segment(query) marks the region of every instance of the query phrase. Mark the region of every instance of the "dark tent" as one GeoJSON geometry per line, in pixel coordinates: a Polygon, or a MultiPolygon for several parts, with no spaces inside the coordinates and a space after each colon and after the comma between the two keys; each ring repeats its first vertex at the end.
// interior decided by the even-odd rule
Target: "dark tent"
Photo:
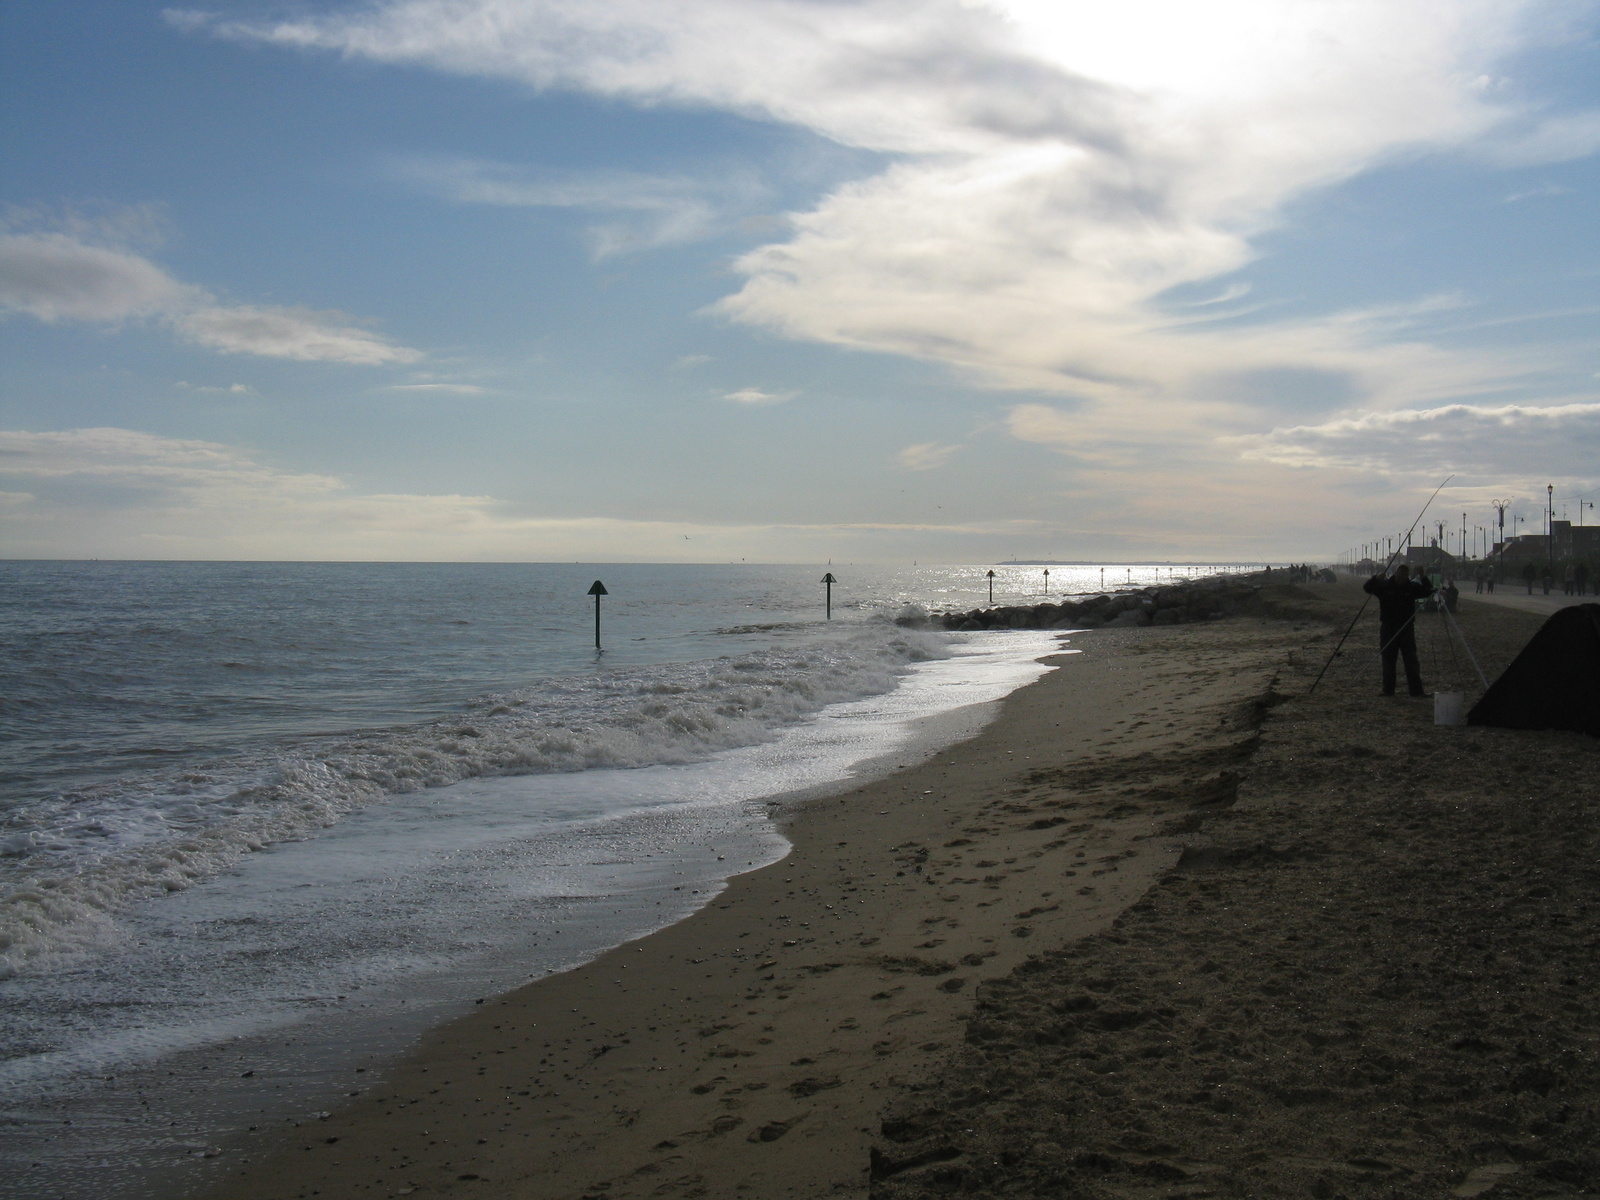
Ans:
{"type": "Polygon", "coordinates": [[[1520,729],[1569,729],[1600,737],[1600,604],[1587,603],[1558,610],[1544,625],[1468,714],[1468,723],[1520,729]]]}

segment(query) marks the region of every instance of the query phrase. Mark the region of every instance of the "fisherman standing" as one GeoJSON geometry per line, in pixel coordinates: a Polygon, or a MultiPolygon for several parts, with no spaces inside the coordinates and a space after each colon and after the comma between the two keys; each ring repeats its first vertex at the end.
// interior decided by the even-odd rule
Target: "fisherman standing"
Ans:
{"type": "Polygon", "coordinates": [[[1382,664],[1382,695],[1391,696],[1396,692],[1396,656],[1403,658],[1409,693],[1413,697],[1424,696],[1415,637],[1415,602],[1433,595],[1434,588],[1426,576],[1414,581],[1410,579],[1409,567],[1402,563],[1391,578],[1379,571],[1364,584],[1364,590],[1378,599],[1380,613],[1380,640],[1382,664]]]}

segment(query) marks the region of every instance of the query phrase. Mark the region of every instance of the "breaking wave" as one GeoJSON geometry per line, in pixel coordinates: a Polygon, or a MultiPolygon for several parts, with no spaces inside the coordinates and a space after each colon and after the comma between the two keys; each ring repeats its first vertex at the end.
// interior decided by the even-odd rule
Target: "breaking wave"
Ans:
{"type": "Polygon", "coordinates": [[[274,842],[297,839],[383,798],[481,776],[630,768],[704,760],[720,751],[756,744],[834,704],[888,692],[916,662],[949,656],[951,639],[875,620],[821,633],[807,643],[708,660],[549,679],[520,691],[471,699],[453,719],[316,739],[149,773],[66,793],[9,812],[0,831],[0,979],[43,969],[116,938],[116,913],[133,899],[191,887],[274,842]]]}

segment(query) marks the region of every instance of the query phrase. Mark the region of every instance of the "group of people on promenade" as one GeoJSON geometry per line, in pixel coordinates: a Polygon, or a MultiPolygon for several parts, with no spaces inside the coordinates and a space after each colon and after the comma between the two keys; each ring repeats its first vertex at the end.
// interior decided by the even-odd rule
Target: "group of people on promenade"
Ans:
{"type": "MultiPolygon", "coordinates": [[[[1570,596],[1586,596],[1592,581],[1596,594],[1600,594],[1600,572],[1592,571],[1588,563],[1579,561],[1566,564],[1560,581],[1564,594],[1570,596]]],[[[1520,574],[1529,595],[1533,594],[1536,583],[1542,585],[1543,594],[1549,595],[1557,582],[1557,572],[1548,564],[1542,570],[1530,561],[1523,565],[1520,574]]],[[[1498,573],[1498,568],[1479,566],[1474,571],[1475,591],[1480,594],[1493,594],[1498,573]]]]}

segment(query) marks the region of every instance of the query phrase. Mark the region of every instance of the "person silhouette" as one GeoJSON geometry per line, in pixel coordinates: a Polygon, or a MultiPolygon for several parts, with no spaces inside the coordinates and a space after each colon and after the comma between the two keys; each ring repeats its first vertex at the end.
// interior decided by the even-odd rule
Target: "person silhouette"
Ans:
{"type": "Polygon", "coordinates": [[[1380,614],[1380,649],[1382,665],[1382,696],[1394,696],[1397,679],[1396,658],[1403,658],[1409,694],[1414,697],[1425,696],[1415,638],[1415,602],[1430,597],[1434,591],[1433,585],[1425,576],[1415,581],[1411,579],[1408,566],[1402,563],[1391,578],[1379,571],[1364,584],[1364,590],[1378,599],[1380,614]]]}

